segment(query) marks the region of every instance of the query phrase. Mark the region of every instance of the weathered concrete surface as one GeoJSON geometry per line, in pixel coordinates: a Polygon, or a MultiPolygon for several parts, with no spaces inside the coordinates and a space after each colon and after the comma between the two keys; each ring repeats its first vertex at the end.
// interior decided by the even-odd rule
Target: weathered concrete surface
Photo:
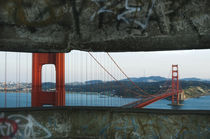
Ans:
{"type": "Polygon", "coordinates": [[[117,138],[115,139],[128,138],[136,139],[140,138],[149,139],[153,138],[170,139],[180,138],[191,139],[207,139],[210,135],[210,111],[190,111],[160,110],[138,109],[130,109],[108,108],[73,107],[62,107],[60,108],[37,108],[15,109],[1,109],[0,118],[0,133],[1,137],[8,135],[16,137],[25,138],[30,136],[30,138],[34,137],[35,138],[117,138]],[[17,131],[12,130],[14,124],[17,124],[17,131]],[[3,119],[7,119],[7,122],[3,122],[2,118],[3,119]]]}
{"type": "Polygon", "coordinates": [[[89,51],[155,51],[159,50],[204,49],[210,48],[210,0],[0,0],[0,50],[10,51],[35,52],[67,52],[75,49],[89,51]]]}

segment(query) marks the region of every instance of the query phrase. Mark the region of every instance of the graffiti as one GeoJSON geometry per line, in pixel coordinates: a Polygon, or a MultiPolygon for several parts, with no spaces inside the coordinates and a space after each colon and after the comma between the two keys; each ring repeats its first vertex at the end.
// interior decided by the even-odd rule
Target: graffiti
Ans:
{"type": "MultiPolygon", "coordinates": [[[[166,40],[176,38],[183,35],[183,39],[179,39],[180,43],[184,43],[186,44],[178,49],[186,49],[191,48],[191,40],[196,36],[194,41],[198,43],[194,48],[205,47],[205,42],[208,42],[208,37],[203,37],[209,34],[210,30],[210,17],[209,10],[210,0],[35,0],[31,1],[23,0],[7,0],[9,1],[0,0],[0,22],[3,28],[1,34],[6,34],[1,36],[3,49],[13,51],[37,51],[46,52],[51,51],[55,52],[60,51],[68,51],[76,49],[85,51],[89,50],[96,51],[151,51],[150,47],[160,44],[165,48],[153,47],[157,50],[170,48],[165,46],[171,45],[171,41],[166,40]],[[16,47],[8,48],[3,46],[13,45],[16,47]],[[142,42],[144,47],[141,47],[137,44],[142,42]],[[122,41],[126,43],[121,48],[122,41]],[[30,47],[27,47],[31,44],[34,44],[30,47]],[[199,40],[202,36],[202,41],[199,40]],[[43,46],[43,49],[39,48],[43,46]],[[148,40],[143,39],[144,37],[148,40]]],[[[179,48],[173,45],[173,49],[177,49],[179,48]]]]}
{"type": "Polygon", "coordinates": [[[107,8],[109,7],[116,8],[119,3],[120,5],[120,2],[111,3],[106,0],[90,0],[93,2],[99,7],[99,11],[98,9],[95,13],[94,12],[90,18],[90,21],[93,21],[96,16],[102,13],[109,13],[116,14],[117,19],[118,21],[122,21],[126,23],[126,24],[130,24],[132,23],[137,24],[140,28],[145,29],[147,28],[149,21],[150,18],[153,12],[153,10],[156,0],[152,0],[152,2],[151,6],[147,12],[147,14],[144,20],[144,23],[140,22],[142,21],[137,20],[137,17],[140,16],[141,10],[142,12],[142,7],[137,5],[138,6],[130,6],[129,4],[129,0],[125,0],[124,8],[126,9],[118,14],[115,13],[111,10],[107,8]],[[129,17],[129,15],[134,14],[132,13],[139,14],[135,17],[129,17]],[[100,6],[102,5],[99,3],[104,3],[104,6],[100,6]]]}
{"type": "Polygon", "coordinates": [[[184,30],[189,26],[187,22],[183,21],[176,21],[178,22],[174,22],[174,23],[176,27],[176,29],[179,33],[179,31],[183,31],[184,30]]]}
{"type": "MultiPolygon", "coordinates": [[[[32,27],[42,27],[48,25],[53,22],[54,23],[55,23],[59,20],[61,20],[64,14],[64,13],[68,12],[67,4],[60,3],[60,5],[56,7],[59,10],[55,10],[55,5],[53,6],[47,1],[40,1],[34,0],[34,1],[30,3],[26,1],[20,0],[16,2],[15,1],[17,8],[17,13],[13,13],[14,15],[18,17],[14,21],[18,24],[23,24],[32,27]],[[26,7],[22,6],[24,5],[29,5],[26,7]]],[[[15,8],[16,7],[12,8],[15,9],[15,8]]]]}
{"type": "Polygon", "coordinates": [[[16,122],[12,120],[10,120],[6,118],[0,118],[0,132],[3,137],[8,138],[12,137],[16,134],[18,127],[16,122]],[[8,129],[6,131],[7,133],[4,132],[5,129],[8,129]]]}
{"type": "Polygon", "coordinates": [[[120,117],[120,119],[113,122],[112,124],[116,126],[114,128],[115,134],[115,138],[125,138],[132,137],[139,138],[141,137],[137,130],[138,128],[139,130],[139,125],[136,124],[136,121],[134,117],[130,118],[132,119],[126,119],[128,118],[124,119],[125,118],[121,119],[120,117]],[[127,134],[130,133],[129,135],[127,134]]]}
{"type": "Polygon", "coordinates": [[[208,138],[210,131],[210,122],[209,115],[178,114],[165,114],[143,113],[140,112],[136,113],[130,113],[125,112],[123,113],[106,111],[101,113],[101,111],[92,112],[88,113],[85,111],[74,111],[74,113],[71,111],[50,111],[40,113],[40,111],[32,112],[34,117],[36,116],[43,115],[39,118],[45,123],[45,128],[33,118],[32,115],[12,114],[5,116],[3,112],[0,115],[0,138],[67,138],[82,137],[103,138],[164,138],[189,138],[202,136],[204,138],[208,138]],[[47,127],[51,130],[52,134],[50,132],[46,127],[47,127]]]}
{"type": "Polygon", "coordinates": [[[196,17],[193,19],[192,20],[192,21],[194,25],[205,26],[205,23],[208,23],[210,20],[210,16],[206,14],[201,16],[196,17]]]}
{"type": "MultiPolygon", "coordinates": [[[[133,25],[134,24],[138,25],[141,29],[145,30],[148,26],[151,17],[154,12],[156,17],[154,20],[158,22],[160,29],[161,33],[170,33],[171,29],[171,25],[178,25],[174,27],[179,31],[185,30],[188,25],[186,27],[185,24],[186,24],[184,20],[178,21],[170,21],[170,16],[168,16],[172,13],[174,13],[174,9],[172,8],[174,4],[172,1],[168,0],[152,0],[148,3],[142,2],[139,4],[132,5],[130,0],[125,0],[114,2],[110,0],[91,0],[92,3],[93,1],[98,8],[91,16],[89,21],[93,21],[97,15],[99,15],[102,13],[110,13],[114,15],[110,18],[116,17],[117,21],[121,21],[129,25],[133,25]],[[148,5],[148,9],[147,6],[144,5],[148,5]]],[[[193,24],[196,24],[200,26],[205,26],[206,21],[210,18],[207,14],[201,18],[199,16],[199,20],[198,18],[193,19],[193,24]]]]}
{"type": "Polygon", "coordinates": [[[198,0],[192,0],[192,4],[195,8],[196,11],[199,11],[201,9],[199,8],[204,8],[206,6],[207,2],[207,0],[202,0],[196,1],[198,0]]]}
{"type": "Polygon", "coordinates": [[[101,2],[105,2],[108,0],[92,0],[90,1],[95,2],[95,4],[99,7],[101,8],[93,14],[90,18],[90,21],[93,21],[96,15],[98,15],[102,13],[109,12],[107,13],[112,13],[112,10],[108,10],[107,8],[108,6],[109,5],[111,4],[109,2],[108,5],[105,5],[106,6],[101,7],[100,4],[101,2]]]}
{"type": "Polygon", "coordinates": [[[114,118],[111,122],[107,122],[110,120],[106,118],[101,118],[97,119],[97,117],[91,118],[95,120],[92,120],[88,121],[86,125],[81,127],[81,128],[84,133],[84,129],[88,131],[89,128],[94,126],[98,120],[102,120],[99,122],[103,123],[101,127],[98,129],[95,129],[99,131],[98,135],[102,138],[107,138],[111,135],[116,138],[166,138],[173,137],[178,138],[186,136],[187,137],[198,134],[199,132],[199,135],[204,135],[209,133],[209,125],[204,122],[199,122],[198,126],[202,125],[203,127],[202,129],[195,126],[191,126],[193,125],[187,123],[193,123],[194,117],[184,116],[180,116],[177,120],[177,116],[165,115],[158,116],[150,115],[151,114],[144,116],[142,114],[140,119],[130,115],[130,116],[121,115],[121,116],[117,115],[117,118],[114,118]]]}
{"type": "Polygon", "coordinates": [[[19,138],[47,138],[51,137],[51,132],[46,128],[40,124],[30,115],[26,116],[18,114],[9,115],[6,118],[3,112],[0,117],[0,137],[6,138],[10,138],[14,137],[19,138]]]}
{"type": "Polygon", "coordinates": [[[132,7],[128,5],[128,0],[125,0],[125,7],[126,11],[118,15],[117,18],[119,20],[123,20],[125,23],[130,24],[132,22],[133,22],[138,25],[143,29],[146,29],[147,26],[151,15],[152,14],[152,10],[156,1],[157,0],[152,0],[152,5],[148,12],[147,16],[146,17],[145,22],[144,24],[139,21],[138,21],[134,19],[130,19],[125,17],[125,15],[130,14],[136,12],[141,12],[141,7],[132,7]]]}
{"type": "Polygon", "coordinates": [[[167,15],[174,12],[174,11],[169,8],[172,3],[171,1],[165,2],[164,2],[161,0],[159,1],[158,2],[156,8],[157,14],[158,14],[163,25],[164,31],[162,31],[162,32],[166,31],[165,32],[169,33],[170,31],[170,24],[171,24],[168,16],[167,15]]]}

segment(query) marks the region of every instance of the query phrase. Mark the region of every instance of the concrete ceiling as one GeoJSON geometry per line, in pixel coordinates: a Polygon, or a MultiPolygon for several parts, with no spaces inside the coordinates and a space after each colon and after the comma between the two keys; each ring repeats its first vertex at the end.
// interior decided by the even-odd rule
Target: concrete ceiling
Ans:
{"type": "Polygon", "coordinates": [[[193,49],[205,49],[210,48],[210,0],[0,0],[0,51],[38,52],[68,52],[73,50],[119,52],[130,51],[155,51],[170,50],[193,49]]]}

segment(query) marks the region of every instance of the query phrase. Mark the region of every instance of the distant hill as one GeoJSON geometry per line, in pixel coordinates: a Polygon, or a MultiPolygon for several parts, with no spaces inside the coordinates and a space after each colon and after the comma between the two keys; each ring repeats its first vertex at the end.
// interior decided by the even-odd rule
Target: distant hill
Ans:
{"type": "Polygon", "coordinates": [[[56,84],[57,83],[49,82],[43,82],[42,85],[45,86],[55,86],[56,84]]]}
{"type": "Polygon", "coordinates": [[[208,81],[203,79],[192,77],[194,78],[184,78],[180,80],[187,81],[208,81]]]}
{"type": "Polygon", "coordinates": [[[99,80],[89,80],[91,81],[86,81],[85,84],[92,84],[103,83],[103,81],[99,80]]]}
{"type": "MultiPolygon", "coordinates": [[[[171,78],[167,78],[159,76],[148,76],[150,77],[145,77],[133,78],[129,78],[134,82],[158,82],[162,81],[171,80],[171,78]]],[[[193,77],[191,78],[183,78],[179,80],[186,81],[195,81],[206,82],[210,82],[210,80],[202,79],[193,77]]],[[[124,79],[121,81],[128,81],[128,79],[124,79]]]]}
{"type": "MultiPolygon", "coordinates": [[[[143,84],[143,82],[148,83],[160,82],[168,80],[171,80],[171,78],[167,78],[159,76],[150,76],[148,77],[130,78],[133,82],[140,83],[142,82],[143,84]]],[[[65,84],[67,85],[71,85],[75,86],[79,85],[83,85],[87,84],[86,85],[96,84],[105,83],[101,80],[88,80],[90,81],[80,82],[75,82],[65,84]]],[[[206,82],[210,82],[210,80],[197,78],[193,77],[191,78],[183,78],[179,80],[182,81],[191,81],[206,82]]],[[[48,82],[46,82],[44,83],[42,84],[46,86],[52,86],[56,84],[54,83],[48,82]]],[[[119,80],[122,81],[128,81],[128,79],[121,79],[123,80],[119,80]]]]}
{"type": "MultiPolygon", "coordinates": [[[[134,82],[158,82],[167,80],[168,79],[160,76],[148,76],[150,77],[146,77],[134,78],[129,78],[134,82]]],[[[121,81],[128,81],[128,79],[124,79],[121,81]]]]}
{"type": "Polygon", "coordinates": [[[81,82],[73,82],[71,83],[66,84],[69,85],[73,85],[71,86],[79,85],[83,85],[83,83],[81,82]]]}

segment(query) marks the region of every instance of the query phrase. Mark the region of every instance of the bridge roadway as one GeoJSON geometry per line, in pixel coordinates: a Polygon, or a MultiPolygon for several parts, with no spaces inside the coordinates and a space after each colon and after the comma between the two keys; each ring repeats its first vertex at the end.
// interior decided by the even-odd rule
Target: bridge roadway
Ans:
{"type": "Polygon", "coordinates": [[[146,98],[142,98],[138,100],[128,104],[122,106],[122,107],[127,108],[141,108],[152,103],[157,101],[161,99],[163,99],[176,94],[177,93],[165,92],[167,93],[163,93],[151,96],[146,98]]]}
{"type": "Polygon", "coordinates": [[[26,138],[29,136],[36,138],[73,138],[99,138],[103,139],[118,138],[157,138],[166,139],[170,138],[175,139],[175,138],[184,139],[195,138],[206,139],[210,137],[210,111],[193,110],[173,110],[151,109],[134,109],[126,108],[94,107],[45,107],[41,108],[28,108],[6,109],[0,109],[0,138],[9,134],[8,136],[13,136],[19,138],[26,138]],[[16,128],[16,132],[12,131],[11,128],[16,128]],[[5,125],[2,125],[3,121],[7,121],[5,125]]]}

